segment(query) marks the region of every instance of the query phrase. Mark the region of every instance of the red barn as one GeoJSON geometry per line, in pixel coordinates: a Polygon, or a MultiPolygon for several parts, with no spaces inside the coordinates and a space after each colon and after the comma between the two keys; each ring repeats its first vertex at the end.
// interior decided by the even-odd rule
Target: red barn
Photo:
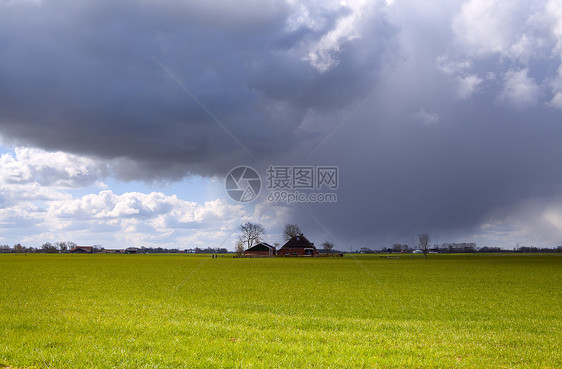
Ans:
{"type": "Polygon", "coordinates": [[[78,246],[73,248],[68,252],[73,253],[93,253],[93,247],[91,246],[78,246]]]}
{"type": "Polygon", "coordinates": [[[244,251],[244,255],[247,256],[275,256],[276,252],[276,248],[264,242],[262,242],[244,251]]]}
{"type": "Polygon", "coordinates": [[[280,256],[317,256],[318,252],[315,246],[314,246],[302,233],[293,237],[288,241],[278,250],[277,255],[280,256]]]}

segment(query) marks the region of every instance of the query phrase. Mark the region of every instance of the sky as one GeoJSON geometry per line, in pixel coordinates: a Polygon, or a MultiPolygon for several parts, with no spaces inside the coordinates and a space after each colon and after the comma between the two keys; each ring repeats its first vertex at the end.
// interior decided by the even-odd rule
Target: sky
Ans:
{"type": "MultiPolygon", "coordinates": [[[[94,1],[4,0],[0,4],[0,244],[38,246],[46,242],[67,241],[110,248],[143,246],[175,248],[214,247],[234,248],[239,224],[248,221],[264,224],[268,243],[282,242],[283,225],[295,222],[317,246],[328,240],[341,250],[390,247],[393,243],[416,244],[418,233],[429,233],[430,243],[475,242],[480,246],[558,246],[562,241],[562,0],[535,1],[413,1],[301,1],[287,0],[189,1],[94,1]],[[293,181],[286,191],[307,195],[307,201],[273,202],[281,187],[271,188],[271,170],[290,169],[295,180],[297,168],[312,168],[317,186],[320,168],[337,168],[337,185],[300,189],[293,181]],[[260,178],[260,192],[252,202],[235,201],[224,185],[229,171],[240,166],[253,168],[260,178]],[[336,194],[335,202],[311,201],[310,193],[336,194]]],[[[247,179],[233,184],[247,187],[247,179]]]]}

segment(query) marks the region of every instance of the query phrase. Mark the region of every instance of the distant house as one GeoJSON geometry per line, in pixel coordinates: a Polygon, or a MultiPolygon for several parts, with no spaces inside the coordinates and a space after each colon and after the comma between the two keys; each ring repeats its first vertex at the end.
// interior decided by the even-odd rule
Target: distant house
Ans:
{"type": "Polygon", "coordinates": [[[71,253],[93,253],[93,246],[77,246],[68,251],[71,253]]]}
{"type": "Polygon", "coordinates": [[[102,253],[122,253],[123,251],[124,250],[118,249],[103,249],[102,253]]]}
{"type": "Polygon", "coordinates": [[[276,250],[275,246],[270,245],[264,242],[262,242],[244,251],[244,255],[247,256],[275,256],[276,254],[276,250]]]}
{"type": "Polygon", "coordinates": [[[311,242],[301,233],[293,237],[288,241],[278,250],[277,255],[280,256],[318,256],[318,251],[312,242],[311,242]]]}

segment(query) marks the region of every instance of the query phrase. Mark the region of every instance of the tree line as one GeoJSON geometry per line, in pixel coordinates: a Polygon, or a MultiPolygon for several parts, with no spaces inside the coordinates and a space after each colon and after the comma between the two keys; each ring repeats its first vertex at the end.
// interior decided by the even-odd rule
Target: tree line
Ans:
{"type": "MultiPolygon", "coordinates": [[[[477,247],[477,243],[449,243],[435,244],[430,248],[429,243],[430,237],[426,232],[418,236],[418,243],[414,246],[396,243],[379,251],[364,247],[354,252],[361,253],[410,253],[416,250],[421,250],[426,256],[428,252],[441,253],[496,253],[507,252],[530,253],[543,253],[562,252],[562,246],[557,246],[552,248],[531,246],[519,246],[511,250],[492,246],[477,247]]],[[[46,242],[39,248],[26,246],[19,243],[12,246],[6,245],[0,245],[0,253],[66,253],[79,244],[71,241],[59,241],[54,243],[46,242]]],[[[265,230],[264,226],[257,223],[245,222],[239,226],[240,235],[235,246],[235,253],[241,255],[246,249],[263,241],[265,230]]],[[[170,249],[159,247],[148,247],[142,246],[138,248],[127,248],[139,253],[181,253],[179,248],[170,249]]],[[[297,224],[287,224],[283,230],[283,241],[287,241],[303,232],[297,224]]],[[[194,253],[222,254],[231,252],[225,248],[215,247],[197,248],[184,251],[194,253]]],[[[334,249],[333,242],[325,241],[317,251],[325,253],[340,253],[341,251],[334,249]]],[[[93,252],[103,252],[106,250],[100,245],[93,245],[93,252]]],[[[280,246],[279,242],[274,244],[276,248],[280,246]]]]}
{"type": "MultiPolygon", "coordinates": [[[[37,247],[25,246],[19,243],[12,246],[6,245],[0,245],[0,253],[67,253],[73,248],[77,247],[79,245],[77,243],[70,241],[59,241],[54,243],[48,242],[44,243],[41,247],[37,247]]],[[[94,250],[99,250],[104,249],[99,245],[95,245],[94,250]]]]}
{"type": "MultiPolygon", "coordinates": [[[[498,253],[505,252],[528,253],[543,253],[562,252],[562,246],[558,246],[550,248],[546,247],[526,246],[517,247],[512,249],[506,249],[494,246],[490,246],[478,247],[476,243],[443,243],[441,244],[435,244],[431,247],[427,248],[429,252],[438,253],[498,253]]],[[[383,248],[380,252],[387,253],[394,253],[398,252],[405,253],[410,253],[419,248],[417,246],[413,247],[406,244],[395,243],[390,247],[383,248]]],[[[374,253],[379,251],[368,249],[370,248],[362,248],[361,253],[374,253]]]]}

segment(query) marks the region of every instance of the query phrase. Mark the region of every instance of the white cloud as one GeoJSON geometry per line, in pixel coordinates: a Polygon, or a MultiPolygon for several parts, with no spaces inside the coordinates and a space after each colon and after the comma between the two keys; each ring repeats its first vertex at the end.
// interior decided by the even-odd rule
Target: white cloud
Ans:
{"type": "Polygon", "coordinates": [[[505,101],[511,105],[518,108],[522,108],[536,105],[540,95],[540,88],[537,84],[534,79],[528,76],[529,69],[525,68],[519,71],[515,71],[511,70],[506,73],[504,77],[504,86],[500,97],[501,101],[505,101]]]}
{"type": "Polygon", "coordinates": [[[558,209],[554,210],[548,210],[543,213],[543,220],[547,222],[558,231],[562,233],[562,209],[558,209]]]}
{"type": "Polygon", "coordinates": [[[562,110],[562,92],[557,92],[549,103],[549,106],[560,109],[562,110]]]}
{"type": "MultiPolygon", "coordinates": [[[[441,59],[447,61],[455,58],[470,61],[461,68],[451,69],[449,64],[440,63],[441,69],[450,76],[459,87],[460,96],[470,96],[475,86],[482,82],[472,78],[462,81],[473,67],[478,62],[487,62],[495,58],[500,68],[511,68],[518,64],[519,72],[510,71],[504,74],[503,86],[491,85],[499,88],[499,99],[519,108],[536,105],[541,98],[539,85],[547,85],[556,78],[545,66],[545,61],[549,60],[554,63],[562,61],[562,6],[559,0],[529,2],[521,0],[503,1],[470,0],[463,3],[452,22],[454,40],[448,52],[452,55],[441,59]],[[528,77],[530,73],[536,76],[537,81],[528,77]]],[[[549,105],[557,107],[558,102],[557,93],[562,92],[561,88],[552,87],[552,97],[547,100],[549,105]]],[[[489,69],[491,64],[486,64],[489,69]]]]}
{"type": "Polygon", "coordinates": [[[470,0],[463,4],[460,11],[455,17],[452,23],[452,27],[459,43],[468,51],[474,54],[482,56],[495,53],[508,54],[513,45],[520,42],[520,34],[527,20],[532,12],[533,6],[522,0],[504,1],[470,0]]]}
{"type": "Polygon", "coordinates": [[[327,22],[325,18],[325,13],[333,13],[339,11],[348,11],[348,14],[340,17],[330,29],[326,30],[320,38],[309,42],[304,46],[305,54],[302,59],[307,62],[319,72],[323,73],[333,68],[339,64],[337,54],[343,44],[360,36],[357,32],[360,23],[366,16],[369,11],[368,7],[370,2],[362,0],[354,0],[356,1],[338,2],[322,2],[314,4],[314,7],[308,7],[302,4],[299,5],[294,15],[288,19],[287,27],[290,31],[296,29],[300,26],[305,26],[315,30],[321,29],[327,22]],[[310,11],[314,8],[314,12],[310,11]]]}
{"type": "Polygon", "coordinates": [[[538,38],[532,35],[528,35],[524,33],[517,42],[511,45],[510,49],[507,53],[511,55],[514,58],[518,59],[523,62],[526,63],[534,56],[536,55],[536,49],[540,49],[546,43],[540,38],[538,38]]]}
{"type": "Polygon", "coordinates": [[[515,206],[506,219],[514,228],[513,235],[526,242],[540,242],[552,245],[558,245],[562,244],[562,198],[558,196],[546,199],[532,198],[526,200],[515,206]]]}
{"type": "Polygon", "coordinates": [[[493,246],[514,247],[519,244],[519,246],[546,246],[550,247],[562,244],[562,198],[558,197],[546,198],[529,198],[500,211],[481,225],[479,231],[474,234],[473,238],[479,240],[479,246],[493,246]]]}
{"type": "MultiPolygon", "coordinates": [[[[20,233],[25,229],[25,241],[37,246],[44,242],[64,239],[73,240],[82,243],[101,244],[107,247],[118,247],[156,244],[165,247],[196,247],[188,244],[178,245],[179,240],[191,239],[197,233],[200,242],[204,243],[216,239],[216,233],[225,237],[238,227],[242,219],[254,219],[240,204],[231,205],[220,199],[206,202],[202,204],[180,199],[175,195],[169,196],[159,192],[144,193],[130,192],[119,195],[108,189],[95,194],[90,194],[77,198],[65,195],[55,199],[48,199],[40,203],[20,200],[10,206],[0,206],[0,228],[6,233],[13,227],[20,233]]],[[[223,246],[232,249],[232,241],[223,246]]]]}
{"type": "Polygon", "coordinates": [[[433,125],[438,123],[439,121],[439,115],[436,113],[427,110],[423,108],[422,107],[415,115],[415,116],[422,124],[423,125],[433,125]]]}
{"type": "Polygon", "coordinates": [[[86,157],[60,152],[51,152],[29,147],[16,147],[13,152],[0,155],[0,242],[23,242],[30,246],[39,246],[46,241],[70,240],[83,244],[100,244],[105,247],[156,246],[175,248],[185,248],[219,246],[232,249],[239,224],[245,221],[253,221],[266,224],[273,229],[279,228],[288,220],[289,208],[273,206],[268,203],[256,204],[252,213],[240,204],[231,204],[220,198],[203,202],[188,201],[175,196],[155,191],[147,193],[133,191],[117,194],[106,184],[101,181],[107,170],[107,165],[86,157]],[[76,196],[92,186],[104,189],[99,192],[76,196]]]}
{"type": "MultiPolygon", "coordinates": [[[[107,247],[137,246],[143,244],[167,247],[179,247],[178,240],[189,240],[195,232],[200,238],[198,244],[226,236],[240,224],[241,219],[251,220],[252,216],[239,204],[231,205],[220,199],[199,203],[180,199],[177,195],[166,195],[160,192],[127,192],[117,195],[102,180],[105,176],[107,165],[86,157],[60,152],[51,152],[29,147],[16,147],[13,152],[0,155],[0,242],[6,242],[15,235],[18,242],[25,242],[33,246],[39,246],[46,241],[69,240],[89,244],[101,244],[107,247]],[[75,198],[70,190],[87,188],[93,186],[106,189],[98,193],[88,194],[75,198]]],[[[223,246],[232,247],[231,242],[223,246]]],[[[183,247],[194,247],[184,243],[183,247]]]]}
{"type": "Polygon", "coordinates": [[[0,215],[0,222],[10,214],[23,214],[24,209],[37,209],[36,202],[62,200],[70,196],[56,189],[76,187],[94,182],[100,176],[100,172],[96,170],[97,166],[88,159],[64,153],[50,153],[39,149],[18,147],[15,151],[15,156],[10,153],[0,155],[0,207],[3,215],[0,215]]]}
{"type": "Polygon", "coordinates": [[[469,72],[473,65],[473,61],[466,59],[451,59],[445,55],[442,55],[437,58],[437,67],[444,73],[450,77],[455,87],[457,98],[461,100],[465,100],[471,97],[476,92],[478,87],[483,81],[478,75],[469,72]]]}
{"type": "Polygon", "coordinates": [[[477,89],[480,84],[481,84],[482,80],[481,78],[474,74],[469,74],[462,77],[460,76],[455,78],[457,85],[457,96],[460,100],[464,100],[470,98],[477,89]]]}
{"type": "Polygon", "coordinates": [[[239,217],[245,214],[242,205],[228,205],[223,201],[219,199],[200,204],[179,199],[176,195],[168,196],[159,192],[144,193],[130,192],[119,195],[115,194],[109,189],[96,194],[89,194],[77,199],[56,201],[52,202],[49,209],[49,214],[55,218],[90,219],[100,219],[105,220],[131,218],[139,220],[151,220],[158,219],[161,225],[169,226],[169,220],[174,223],[188,225],[194,223],[203,223],[235,216],[239,217]],[[163,215],[167,218],[157,218],[163,215]]]}
{"type": "Polygon", "coordinates": [[[549,106],[562,109],[562,63],[558,68],[558,73],[556,77],[552,78],[549,84],[553,97],[548,103],[549,106]]]}
{"type": "Polygon", "coordinates": [[[301,3],[297,3],[293,12],[287,19],[285,26],[287,32],[293,32],[297,30],[302,27],[305,27],[314,30],[318,30],[322,27],[319,23],[320,19],[313,17],[309,9],[306,5],[301,3]]]}
{"type": "Polygon", "coordinates": [[[17,160],[9,153],[0,156],[0,181],[5,184],[10,183],[26,183],[33,180],[30,169],[23,165],[17,160]]]}
{"type": "Polygon", "coordinates": [[[562,53],[562,3],[558,0],[551,0],[547,3],[545,12],[551,23],[550,29],[556,41],[556,47],[552,50],[555,52],[562,53]]]}
{"type": "Polygon", "coordinates": [[[15,184],[36,183],[42,186],[51,186],[59,188],[76,188],[83,187],[94,184],[104,177],[107,169],[105,165],[89,158],[62,152],[50,152],[35,148],[23,147],[17,147],[15,150],[15,157],[10,153],[3,154],[0,158],[0,183],[9,184],[15,184]]]}
{"type": "Polygon", "coordinates": [[[473,63],[470,59],[452,59],[445,55],[441,55],[437,57],[437,64],[438,68],[446,74],[451,75],[455,75],[466,71],[473,67],[473,63]]]}

